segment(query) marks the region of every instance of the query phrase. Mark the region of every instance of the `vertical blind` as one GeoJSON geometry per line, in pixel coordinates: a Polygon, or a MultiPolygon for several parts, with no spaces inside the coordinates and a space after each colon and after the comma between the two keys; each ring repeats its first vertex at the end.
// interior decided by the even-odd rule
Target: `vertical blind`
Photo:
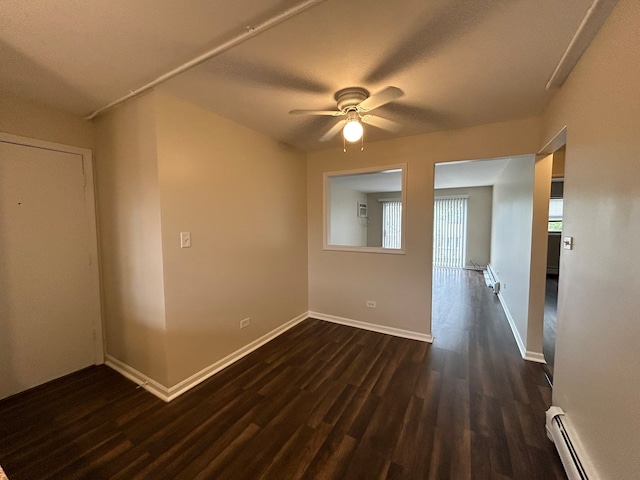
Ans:
{"type": "Polygon", "coordinates": [[[434,220],[433,265],[437,267],[447,267],[460,268],[464,267],[464,261],[466,242],[467,197],[442,197],[434,199],[434,220]]]}
{"type": "Polygon", "coordinates": [[[394,200],[392,201],[387,200],[382,201],[383,211],[383,240],[382,244],[383,248],[400,249],[401,247],[401,233],[402,211],[402,205],[401,201],[394,200]]]}
{"type": "Polygon", "coordinates": [[[549,221],[562,221],[563,217],[563,198],[551,198],[549,205],[549,221]]]}

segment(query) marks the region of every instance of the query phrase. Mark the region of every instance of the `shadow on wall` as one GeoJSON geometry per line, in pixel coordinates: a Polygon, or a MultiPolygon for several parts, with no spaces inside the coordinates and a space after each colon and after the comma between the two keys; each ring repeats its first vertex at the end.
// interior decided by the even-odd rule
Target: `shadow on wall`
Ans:
{"type": "MultiPolygon", "coordinates": [[[[8,299],[10,288],[7,268],[0,268],[0,359],[0,399],[1,399],[23,390],[25,386],[19,383],[18,378],[15,374],[15,366],[13,360],[14,355],[13,348],[13,336],[14,334],[10,320],[12,313],[11,303],[8,299]]],[[[9,253],[6,248],[5,229],[0,229],[0,265],[7,265],[7,257],[9,253]]],[[[0,202],[0,218],[6,218],[6,215],[4,202],[0,202]]]]}
{"type": "Polygon", "coordinates": [[[36,85],[24,86],[24,80],[20,80],[20,91],[41,91],[44,98],[62,98],[62,103],[56,107],[64,107],[65,111],[79,111],[82,105],[93,105],[98,109],[105,101],[95,97],[88,97],[79,89],[56,74],[55,70],[36,63],[32,59],[5,42],[0,41],[0,56],[3,62],[3,75],[9,83],[18,86],[11,78],[12,66],[21,73],[20,79],[29,78],[36,85]],[[42,82],[43,77],[47,79],[46,83],[42,82]]]}

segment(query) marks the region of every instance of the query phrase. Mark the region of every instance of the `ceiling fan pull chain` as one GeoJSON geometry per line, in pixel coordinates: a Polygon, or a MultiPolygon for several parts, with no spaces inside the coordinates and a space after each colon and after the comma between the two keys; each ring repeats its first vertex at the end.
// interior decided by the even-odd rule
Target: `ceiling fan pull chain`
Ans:
{"type": "Polygon", "coordinates": [[[363,152],[364,150],[364,130],[363,133],[361,137],[361,147],[360,151],[363,152]]]}
{"type": "Polygon", "coordinates": [[[345,153],[347,152],[346,145],[346,140],[343,134],[343,152],[345,153]]]}

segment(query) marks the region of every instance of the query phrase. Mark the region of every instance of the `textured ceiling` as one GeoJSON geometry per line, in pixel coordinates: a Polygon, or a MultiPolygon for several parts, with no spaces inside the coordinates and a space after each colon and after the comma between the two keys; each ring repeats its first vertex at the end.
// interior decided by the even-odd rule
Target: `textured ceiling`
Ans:
{"type": "Polygon", "coordinates": [[[493,186],[508,163],[511,158],[503,158],[499,159],[461,161],[436,164],[435,168],[434,185],[435,189],[467,187],[493,186]]]}
{"type": "MultiPolygon", "coordinates": [[[[545,90],[546,83],[591,4],[592,0],[415,0],[327,0],[166,82],[161,88],[272,137],[307,151],[341,144],[340,136],[323,143],[317,141],[337,120],[332,117],[309,117],[288,115],[291,109],[335,109],[334,92],[342,88],[361,85],[374,94],[391,85],[404,91],[402,98],[376,110],[376,114],[399,122],[403,127],[395,134],[366,125],[365,142],[540,114],[553,93],[545,90]]],[[[112,0],[106,1],[90,0],[3,0],[0,21],[0,89],[30,98],[85,116],[196,56],[295,5],[297,1],[257,0],[212,1],[198,0],[112,0]]]]}

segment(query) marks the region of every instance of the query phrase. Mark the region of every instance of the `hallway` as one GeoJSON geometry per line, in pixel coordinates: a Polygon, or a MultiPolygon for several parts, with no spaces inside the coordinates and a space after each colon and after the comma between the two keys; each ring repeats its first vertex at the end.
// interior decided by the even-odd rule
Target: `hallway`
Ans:
{"type": "Polygon", "coordinates": [[[469,390],[469,409],[472,444],[472,456],[485,454],[490,460],[486,478],[495,478],[504,472],[500,462],[506,460],[513,469],[514,478],[566,478],[552,444],[546,437],[544,429],[544,412],[551,404],[551,390],[540,364],[525,361],[521,357],[499,300],[485,284],[482,272],[462,269],[433,268],[432,332],[434,336],[433,355],[456,360],[450,364],[458,366],[455,375],[465,380],[469,390]],[[537,471],[540,467],[546,471],[537,471]]]}

